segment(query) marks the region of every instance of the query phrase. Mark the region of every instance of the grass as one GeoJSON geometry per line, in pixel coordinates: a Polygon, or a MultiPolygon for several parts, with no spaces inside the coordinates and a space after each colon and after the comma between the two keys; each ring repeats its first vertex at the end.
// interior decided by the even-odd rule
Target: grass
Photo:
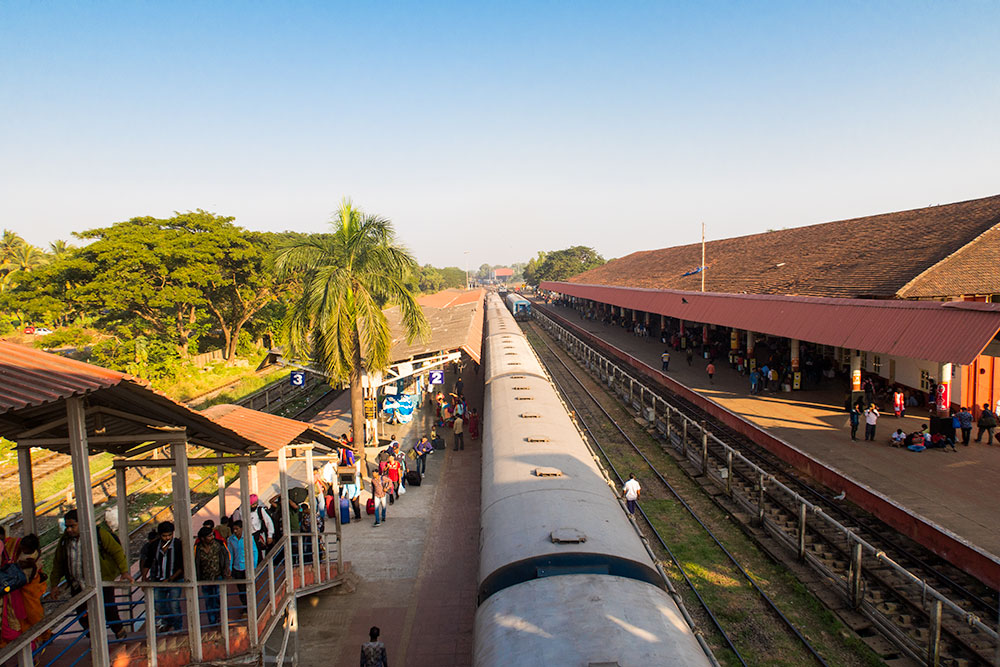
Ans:
{"type": "Polygon", "coordinates": [[[211,406],[219,404],[233,403],[261,389],[267,385],[282,380],[290,374],[291,368],[281,367],[260,375],[254,374],[245,377],[215,396],[194,402],[192,405],[195,409],[202,410],[211,406]]]}
{"type": "MultiPolygon", "coordinates": [[[[71,488],[73,483],[72,468],[67,466],[37,482],[35,486],[35,496],[36,502],[43,500],[59,492],[71,488]]],[[[21,510],[21,497],[19,489],[15,488],[5,494],[0,500],[0,517],[5,517],[21,510]]],[[[108,453],[102,453],[90,457],[90,469],[92,476],[95,472],[109,467],[114,457],[108,453]]]]}

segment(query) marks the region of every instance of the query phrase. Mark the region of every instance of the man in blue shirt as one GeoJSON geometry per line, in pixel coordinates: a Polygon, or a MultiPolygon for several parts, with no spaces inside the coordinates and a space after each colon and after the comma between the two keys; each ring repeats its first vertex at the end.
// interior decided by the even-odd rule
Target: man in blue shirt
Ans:
{"type": "MultiPolygon", "coordinates": [[[[226,540],[231,559],[231,574],[234,579],[247,579],[245,554],[243,520],[233,521],[232,528],[233,534],[226,540]]],[[[245,616],[247,601],[245,584],[236,584],[239,592],[239,598],[243,607],[240,613],[245,616]]],[[[259,557],[256,542],[252,538],[249,542],[253,556],[253,566],[257,567],[259,557]]]]}

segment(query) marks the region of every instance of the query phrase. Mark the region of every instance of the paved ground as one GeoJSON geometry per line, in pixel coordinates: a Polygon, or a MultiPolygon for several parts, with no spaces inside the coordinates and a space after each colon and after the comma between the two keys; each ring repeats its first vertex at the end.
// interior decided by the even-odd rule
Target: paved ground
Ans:
{"type": "MultiPolygon", "coordinates": [[[[472,663],[472,638],[477,576],[480,491],[480,442],[467,439],[465,451],[452,451],[453,438],[449,428],[441,432],[449,446],[448,451],[439,451],[429,457],[427,474],[421,486],[412,488],[388,509],[386,524],[376,529],[367,515],[342,527],[344,552],[360,580],[354,593],[329,592],[300,601],[300,663],[303,667],[357,664],[361,643],[367,640],[369,627],[376,624],[381,630],[391,664],[444,667],[472,663]]],[[[408,435],[411,439],[430,431],[433,413],[428,402],[413,421],[408,435]]],[[[482,388],[470,369],[464,379],[469,404],[481,411],[482,388]]],[[[449,372],[447,380],[449,387],[456,379],[449,372]]]]}
{"type": "MultiPolygon", "coordinates": [[[[1000,533],[997,529],[995,514],[1000,498],[1000,447],[973,443],[968,448],[958,444],[958,452],[935,450],[916,453],[887,446],[889,434],[899,428],[911,433],[926,422],[926,411],[899,419],[890,413],[879,420],[876,443],[850,441],[848,417],[842,406],[848,389],[832,381],[816,390],[749,395],[749,378],[741,376],[724,362],[716,364],[717,372],[712,384],[705,371],[706,361],[695,358],[689,367],[682,353],[673,353],[668,375],[732,411],[749,419],[773,434],[864,485],[874,489],[994,555],[1000,554],[1000,533]]],[[[622,329],[580,319],[576,311],[568,308],[554,308],[562,316],[658,369],[663,345],[652,339],[640,339],[622,329]]],[[[858,437],[863,438],[863,424],[858,437]]]]}

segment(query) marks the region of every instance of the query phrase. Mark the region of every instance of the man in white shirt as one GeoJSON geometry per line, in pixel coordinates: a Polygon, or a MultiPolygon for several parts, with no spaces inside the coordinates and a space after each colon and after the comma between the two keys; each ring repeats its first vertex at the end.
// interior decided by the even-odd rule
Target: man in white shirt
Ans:
{"type": "Polygon", "coordinates": [[[625,483],[623,489],[623,494],[626,500],[627,509],[631,515],[634,515],[637,501],[641,491],[640,485],[636,479],[634,473],[630,473],[629,478],[625,483]]]}
{"type": "MultiPolygon", "coordinates": [[[[275,532],[273,521],[267,512],[259,502],[258,494],[250,494],[250,525],[252,537],[262,552],[266,552],[269,547],[273,544],[275,532]]],[[[246,523],[242,506],[232,514],[233,521],[242,520],[246,523]]]]}

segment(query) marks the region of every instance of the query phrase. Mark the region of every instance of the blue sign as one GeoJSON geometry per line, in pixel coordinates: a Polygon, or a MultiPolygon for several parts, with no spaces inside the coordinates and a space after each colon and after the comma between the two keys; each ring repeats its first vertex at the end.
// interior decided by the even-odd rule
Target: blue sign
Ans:
{"type": "Polygon", "coordinates": [[[440,370],[433,370],[429,372],[429,380],[430,384],[435,385],[440,385],[444,384],[444,371],[440,370]]]}
{"type": "Polygon", "coordinates": [[[305,375],[306,375],[304,371],[292,371],[290,374],[290,382],[293,387],[303,387],[305,383],[305,375]]]}

